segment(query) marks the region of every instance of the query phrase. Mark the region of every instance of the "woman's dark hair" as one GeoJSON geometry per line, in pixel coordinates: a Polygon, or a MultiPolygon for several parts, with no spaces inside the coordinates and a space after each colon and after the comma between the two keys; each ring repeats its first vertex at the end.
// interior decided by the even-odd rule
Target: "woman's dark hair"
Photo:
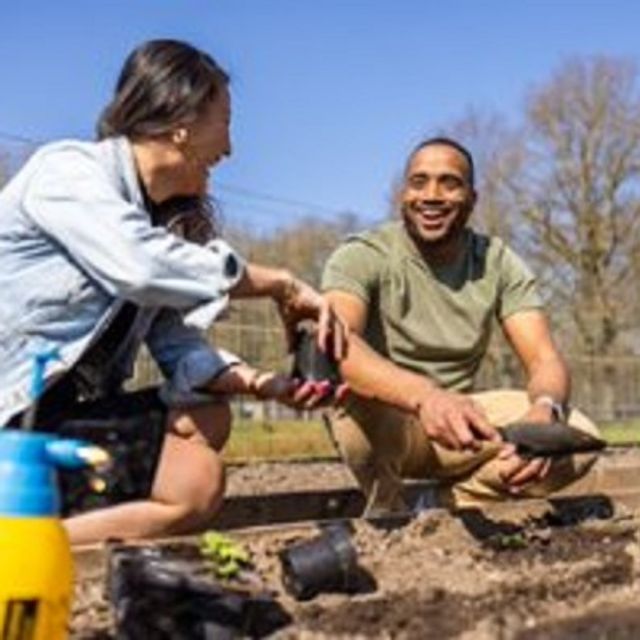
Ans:
{"type": "MultiPolygon", "coordinates": [[[[229,84],[229,76],[209,55],[186,43],[173,40],[151,40],[137,47],[126,60],[117,82],[113,99],[103,112],[97,124],[98,139],[121,135],[133,140],[165,134],[175,127],[195,120],[202,112],[229,84]]],[[[166,226],[170,231],[190,241],[204,244],[218,234],[215,203],[207,197],[176,197],[162,203],[146,203],[154,224],[166,226]]]]}
{"type": "Polygon", "coordinates": [[[126,60],[117,82],[113,99],[103,112],[97,124],[98,139],[119,135],[123,135],[132,139],[157,136],[166,133],[175,126],[193,121],[203,110],[228,84],[229,78],[226,72],[207,54],[184,42],[163,39],[149,41],[136,48],[126,60]]]}
{"type": "Polygon", "coordinates": [[[193,196],[175,196],[159,204],[151,203],[148,207],[152,222],[156,226],[162,226],[172,233],[188,241],[201,245],[205,245],[219,235],[219,217],[217,213],[215,202],[209,197],[193,196]]]}

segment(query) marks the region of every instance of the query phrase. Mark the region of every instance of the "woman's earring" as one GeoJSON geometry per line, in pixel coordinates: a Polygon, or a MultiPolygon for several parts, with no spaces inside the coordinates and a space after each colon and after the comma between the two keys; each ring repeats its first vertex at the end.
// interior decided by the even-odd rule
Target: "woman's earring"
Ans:
{"type": "Polygon", "coordinates": [[[177,146],[181,146],[187,143],[189,135],[188,129],[185,127],[179,127],[173,131],[172,136],[173,141],[177,146]]]}

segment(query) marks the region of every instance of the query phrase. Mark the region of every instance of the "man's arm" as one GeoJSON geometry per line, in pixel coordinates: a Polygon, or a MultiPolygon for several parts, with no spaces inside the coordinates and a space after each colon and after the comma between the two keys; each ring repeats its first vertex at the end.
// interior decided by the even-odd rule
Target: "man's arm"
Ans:
{"type": "MultiPolygon", "coordinates": [[[[514,313],[503,320],[502,327],[505,335],[524,367],[527,377],[527,389],[532,406],[521,419],[533,422],[548,423],[560,416],[554,416],[553,408],[554,402],[564,406],[568,402],[570,391],[570,375],[565,363],[553,341],[546,316],[542,310],[531,309],[514,313]]],[[[500,456],[503,461],[502,479],[517,493],[519,488],[529,483],[542,480],[548,474],[551,460],[539,458],[528,461],[519,457],[514,450],[505,449],[500,456]]]]}
{"type": "Polygon", "coordinates": [[[477,448],[481,439],[499,439],[498,433],[488,423],[479,408],[468,397],[441,389],[432,380],[396,365],[369,347],[361,337],[366,326],[368,314],[366,303],[357,296],[338,290],[329,290],[325,295],[351,331],[347,356],[340,364],[342,376],[353,392],[365,398],[379,400],[415,415],[420,421],[429,437],[451,449],[477,448]]]}
{"type": "Polygon", "coordinates": [[[544,312],[538,309],[532,309],[512,314],[504,320],[502,326],[505,335],[521,362],[527,377],[527,390],[532,406],[525,418],[532,421],[548,422],[553,419],[553,402],[565,407],[569,400],[571,382],[568,369],[552,338],[547,318],[544,312]]]}
{"type": "Polygon", "coordinates": [[[334,290],[326,293],[327,298],[350,329],[350,340],[347,356],[340,365],[342,376],[348,384],[351,391],[362,397],[382,401],[410,413],[416,413],[423,398],[436,386],[427,379],[401,368],[372,349],[361,337],[365,329],[368,315],[366,303],[356,296],[343,292],[334,290]]]}

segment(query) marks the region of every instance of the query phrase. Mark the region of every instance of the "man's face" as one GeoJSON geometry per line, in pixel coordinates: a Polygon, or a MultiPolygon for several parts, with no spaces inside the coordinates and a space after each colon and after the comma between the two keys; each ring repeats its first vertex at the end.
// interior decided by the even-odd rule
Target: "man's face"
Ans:
{"type": "Polygon", "coordinates": [[[475,193],[469,181],[469,166],[464,156],[454,148],[446,145],[434,144],[426,147],[415,153],[408,166],[401,197],[401,212],[408,231],[413,238],[425,248],[447,245],[458,238],[464,228],[475,203],[475,193]]]}

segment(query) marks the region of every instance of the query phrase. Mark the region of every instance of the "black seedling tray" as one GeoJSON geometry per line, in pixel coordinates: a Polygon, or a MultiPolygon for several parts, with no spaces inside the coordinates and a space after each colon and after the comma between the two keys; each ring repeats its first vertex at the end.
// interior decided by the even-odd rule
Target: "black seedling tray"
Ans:
{"type": "Polygon", "coordinates": [[[116,639],[121,640],[139,640],[144,637],[159,640],[225,640],[233,638],[263,638],[291,622],[290,617],[274,599],[273,595],[260,590],[255,584],[226,583],[219,580],[201,556],[196,545],[177,544],[158,547],[126,545],[114,546],[110,553],[107,586],[108,596],[115,611],[116,623],[116,639]]]}

